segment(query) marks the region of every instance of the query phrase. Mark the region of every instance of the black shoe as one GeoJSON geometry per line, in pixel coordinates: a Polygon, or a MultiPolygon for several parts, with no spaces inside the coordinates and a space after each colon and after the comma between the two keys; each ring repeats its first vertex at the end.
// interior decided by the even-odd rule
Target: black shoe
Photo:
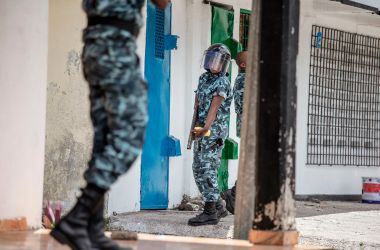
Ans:
{"type": "Polygon", "coordinates": [[[92,246],[92,250],[131,250],[131,248],[123,248],[119,246],[116,242],[105,236],[104,231],[104,218],[103,214],[104,210],[104,197],[103,197],[96,208],[95,209],[89,220],[88,227],[88,232],[90,240],[92,246]]]}
{"type": "Polygon", "coordinates": [[[235,200],[235,194],[234,189],[232,190],[233,189],[220,193],[220,194],[223,200],[224,199],[226,203],[226,209],[232,214],[234,214],[235,200]]]}
{"type": "Polygon", "coordinates": [[[216,202],[206,202],[205,204],[204,211],[200,214],[193,218],[189,219],[188,224],[188,225],[193,226],[210,225],[214,225],[218,224],[219,220],[218,215],[217,217],[216,202]]]}
{"type": "Polygon", "coordinates": [[[99,188],[95,185],[89,184],[82,191],[82,195],[79,197],[77,202],[73,209],[63,218],[59,221],[55,228],[51,231],[50,235],[62,244],[68,245],[71,249],[76,250],[92,250],[91,244],[88,233],[88,224],[89,220],[94,208],[99,204],[99,202],[103,197],[106,190],[99,188]]]}
{"type": "Polygon", "coordinates": [[[217,203],[216,204],[217,215],[218,219],[220,219],[226,217],[228,214],[228,212],[225,207],[224,203],[222,199],[219,199],[217,203]]]}

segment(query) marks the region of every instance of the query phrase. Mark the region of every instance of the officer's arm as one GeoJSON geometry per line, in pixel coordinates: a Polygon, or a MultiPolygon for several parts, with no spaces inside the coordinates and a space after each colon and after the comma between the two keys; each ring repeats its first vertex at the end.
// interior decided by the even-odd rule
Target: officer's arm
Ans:
{"type": "Polygon", "coordinates": [[[206,123],[204,127],[204,128],[208,130],[210,128],[216,117],[217,112],[219,108],[224,100],[224,97],[220,96],[215,96],[212,101],[207,117],[206,123]]]}
{"type": "Polygon", "coordinates": [[[196,130],[193,131],[194,135],[196,138],[203,137],[209,130],[216,117],[217,112],[220,106],[224,100],[224,97],[218,96],[214,96],[209,110],[208,113],[205,126],[202,129],[196,130]]]}
{"type": "Polygon", "coordinates": [[[153,3],[158,7],[162,9],[165,9],[166,7],[170,1],[171,0],[152,0],[153,3]]]}

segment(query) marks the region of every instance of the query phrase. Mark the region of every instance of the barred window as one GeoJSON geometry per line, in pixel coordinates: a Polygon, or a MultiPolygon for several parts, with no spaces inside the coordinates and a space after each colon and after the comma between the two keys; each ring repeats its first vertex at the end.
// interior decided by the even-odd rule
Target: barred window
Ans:
{"type": "Polygon", "coordinates": [[[249,10],[241,9],[240,16],[240,24],[239,28],[240,28],[239,34],[240,36],[239,40],[243,47],[243,51],[248,50],[248,42],[249,32],[249,28],[250,20],[249,22],[251,12],[249,10]]]}
{"type": "Polygon", "coordinates": [[[310,71],[309,80],[307,160],[307,164],[320,165],[346,165],[369,166],[380,166],[380,39],[372,37],[319,26],[313,26],[311,37],[310,71]]]}

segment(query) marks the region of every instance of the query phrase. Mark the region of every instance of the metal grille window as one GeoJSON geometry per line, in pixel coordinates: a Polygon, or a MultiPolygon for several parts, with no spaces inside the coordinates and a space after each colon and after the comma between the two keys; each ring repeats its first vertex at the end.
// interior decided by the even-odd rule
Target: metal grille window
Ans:
{"type": "Polygon", "coordinates": [[[155,23],[155,57],[158,58],[164,59],[164,55],[165,49],[164,51],[165,43],[164,38],[165,38],[164,34],[165,22],[165,11],[158,8],[156,8],[155,23]]]}
{"type": "Polygon", "coordinates": [[[380,166],[380,39],[323,27],[313,26],[311,40],[310,72],[309,81],[308,114],[308,130],[307,163],[318,165],[347,165],[370,166],[380,166]]]}
{"type": "Polygon", "coordinates": [[[240,15],[240,30],[239,32],[240,36],[239,40],[243,47],[243,50],[248,50],[248,43],[249,31],[249,27],[250,11],[242,9],[240,15]]]}

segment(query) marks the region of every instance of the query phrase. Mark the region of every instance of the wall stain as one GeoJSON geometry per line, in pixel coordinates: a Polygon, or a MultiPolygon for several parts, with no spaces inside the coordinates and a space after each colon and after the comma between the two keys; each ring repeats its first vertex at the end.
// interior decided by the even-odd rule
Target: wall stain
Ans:
{"type": "Polygon", "coordinates": [[[65,131],[65,135],[62,140],[47,148],[45,155],[44,186],[44,201],[63,201],[64,211],[67,212],[67,210],[71,208],[76,201],[76,197],[80,192],[79,188],[84,185],[83,172],[86,168],[90,149],[89,146],[75,141],[73,134],[68,131],[65,131]]]}

